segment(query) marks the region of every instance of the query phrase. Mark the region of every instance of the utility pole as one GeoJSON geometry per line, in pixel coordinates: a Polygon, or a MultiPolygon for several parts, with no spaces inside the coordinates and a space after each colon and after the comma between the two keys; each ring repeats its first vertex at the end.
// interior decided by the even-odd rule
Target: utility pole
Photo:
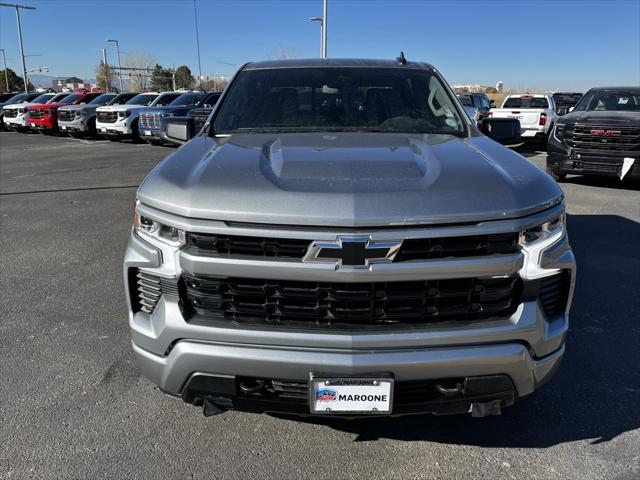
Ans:
{"type": "Polygon", "coordinates": [[[37,8],[31,6],[25,5],[2,3],[0,3],[0,6],[6,7],[15,8],[16,12],[17,25],[21,59],[23,75],[24,85],[24,89],[25,93],[28,93],[28,83],[24,52],[22,35],[21,28],[20,15],[19,10],[22,9],[30,10],[34,10],[37,8]]]}
{"type": "Polygon", "coordinates": [[[201,60],[200,53],[199,36],[196,5],[196,0],[193,0],[194,14],[195,25],[196,35],[197,50],[198,64],[198,73],[199,71],[198,80],[198,84],[199,90],[202,90],[201,86],[202,80],[201,60]]]}
{"type": "Polygon", "coordinates": [[[8,92],[10,92],[9,84],[8,79],[8,75],[6,62],[5,51],[4,49],[0,49],[2,52],[4,66],[5,84],[7,93],[8,92]]]}
{"type": "Polygon", "coordinates": [[[119,45],[119,41],[116,39],[105,39],[105,42],[111,42],[116,44],[117,57],[118,61],[118,69],[119,77],[120,93],[124,92],[123,91],[123,87],[122,72],[120,57],[119,45]]]}

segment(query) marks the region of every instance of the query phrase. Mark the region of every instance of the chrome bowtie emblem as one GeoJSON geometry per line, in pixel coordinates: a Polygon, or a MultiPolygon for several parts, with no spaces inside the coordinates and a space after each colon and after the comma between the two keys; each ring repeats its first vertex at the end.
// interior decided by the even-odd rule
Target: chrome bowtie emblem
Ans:
{"type": "Polygon", "coordinates": [[[312,243],[303,259],[304,262],[315,262],[334,263],[337,267],[366,268],[375,263],[389,263],[393,261],[403,243],[401,241],[381,242],[374,242],[368,237],[357,237],[339,236],[336,242],[316,241],[312,243]]]}

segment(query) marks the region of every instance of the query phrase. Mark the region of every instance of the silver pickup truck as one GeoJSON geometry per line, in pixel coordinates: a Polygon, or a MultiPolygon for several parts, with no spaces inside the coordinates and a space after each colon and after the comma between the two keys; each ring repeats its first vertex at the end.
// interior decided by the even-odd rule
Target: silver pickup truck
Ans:
{"type": "MultiPolygon", "coordinates": [[[[576,266],[566,233],[563,194],[556,181],[528,160],[483,135],[468,117],[444,78],[430,64],[407,62],[402,55],[397,61],[339,59],[270,61],[245,64],[226,89],[201,132],[159,164],[138,187],[133,228],[123,262],[133,353],[142,372],[166,393],[202,407],[206,416],[230,409],[310,415],[371,416],[420,413],[490,415],[532,393],[554,374],[563,356],[576,266]]],[[[167,135],[185,138],[184,123],[168,124],[167,135]]]]}

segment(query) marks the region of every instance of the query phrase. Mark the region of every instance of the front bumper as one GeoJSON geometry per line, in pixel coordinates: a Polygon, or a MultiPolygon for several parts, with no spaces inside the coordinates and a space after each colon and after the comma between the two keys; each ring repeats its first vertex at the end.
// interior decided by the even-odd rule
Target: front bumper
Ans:
{"type": "Polygon", "coordinates": [[[85,133],[89,130],[83,118],[78,118],[71,121],[59,121],[58,124],[59,128],[62,132],[81,133],[85,133]]]}
{"type": "Polygon", "coordinates": [[[27,128],[26,115],[17,115],[19,116],[7,118],[6,115],[3,119],[4,124],[8,128],[27,128]]]}
{"type": "Polygon", "coordinates": [[[127,118],[117,122],[111,123],[104,123],[96,122],[96,129],[99,135],[115,136],[129,136],[133,133],[127,122],[127,118]]]}
{"type": "Polygon", "coordinates": [[[146,128],[142,126],[140,128],[140,136],[144,141],[159,142],[163,140],[160,135],[160,131],[161,130],[157,129],[146,128]]]}
{"type": "Polygon", "coordinates": [[[56,120],[52,118],[36,119],[30,119],[26,120],[28,125],[32,130],[39,131],[52,131],[57,130],[57,124],[56,120]]]}
{"type": "MultiPolygon", "coordinates": [[[[481,266],[473,261],[452,262],[448,274],[461,278],[473,271],[482,276],[507,275],[509,271],[539,278],[561,269],[571,273],[571,289],[566,311],[547,317],[539,301],[526,297],[511,317],[456,323],[432,324],[406,330],[316,330],[238,325],[232,322],[204,325],[185,321],[179,300],[162,296],[152,313],[133,312],[129,294],[129,321],[135,358],[142,372],[169,395],[189,397],[189,383],[194,376],[210,376],[236,379],[246,377],[307,382],[311,372],[327,372],[335,376],[358,376],[387,372],[398,382],[505,375],[513,385],[514,398],[528,395],[550,378],[562,359],[568,324],[568,310],[575,277],[575,261],[565,236],[540,254],[540,269],[527,272],[526,260],[521,253],[509,261],[497,261],[481,266]]],[[[272,265],[280,262],[254,262],[252,266],[234,260],[213,262],[211,257],[198,258],[151,239],[143,239],[132,232],[124,261],[125,284],[130,292],[130,269],[137,269],[167,278],[174,278],[184,272],[216,272],[223,276],[309,278],[353,282],[361,281],[368,276],[374,281],[391,281],[412,278],[437,278],[444,273],[442,262],[414,263],[410,270],[375,269],[336,280],[336,269],[313,266],[313,270],[291,270],[281,265],[278,272],[272,265]]],[[[237,392],[227,392],[226,402],[233,408],[255,411],[286,411],[304,414],[304,406],[279,407],[271,403],[249,406],[244,399],[236,401],[237,392]]],[[[450,407],[425,405],[411,409],[394,409],[395,414],[429,411],[441,412],[450,407]]],[[[467,408],[472,399],[457,399],[457,410],[467,408]]],[[[223,394],[212,390],[210,396],[223,394]]],[[[511,403],[503,398],[503,406],[511,403]]]]}
{"type": "Polygon", "coordinates": [[[633,164],[624,177],[626,179],[640,179],[640,154],[637,152],[604,152],[572,151],[572,149],[561,144],[557,140],[553,139],[548,145],[547,150],[547,169],[558,174],[570,174],[594,176],[620,177],[622,172],[623,164],[625,158],[631,158],[635,160],[633,164]]]}

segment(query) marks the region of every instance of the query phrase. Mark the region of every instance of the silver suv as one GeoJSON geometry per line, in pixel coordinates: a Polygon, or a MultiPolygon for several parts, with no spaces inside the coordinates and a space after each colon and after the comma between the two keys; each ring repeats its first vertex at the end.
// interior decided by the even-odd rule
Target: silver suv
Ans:
{"type": "MultiPolygon", "coordinates": [[[[140,370],[167,393],[202,407],[206,416],[229,410],[322,415],[398,415],[423,412],[492,415],[536,389],[551,377],[563,357],[576,265],[567,238],[562,190],[547,174],[516,153],[485,137],[472,123],[442,76],[430,64],[406,62],[402,56],[399,61],[331,60],[289,60],[245,64],[210,115],[202,132],[169,156],[150,173],[137,192],[135,219],[123,264],[133,348],[140,370]]],[[[178,119],[167,131],[184,128],[178,119]]]]}

